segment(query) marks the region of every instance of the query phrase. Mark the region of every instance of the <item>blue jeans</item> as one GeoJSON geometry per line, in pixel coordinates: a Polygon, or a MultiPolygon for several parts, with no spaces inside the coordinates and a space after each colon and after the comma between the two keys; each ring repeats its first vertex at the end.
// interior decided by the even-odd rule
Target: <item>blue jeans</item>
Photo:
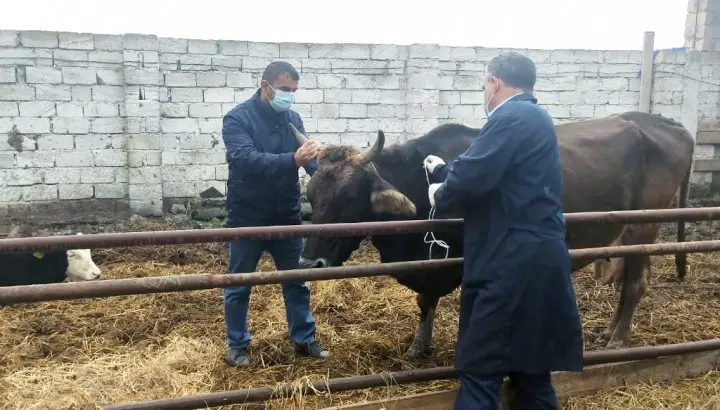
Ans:
{"type": "MultiPolygon", "coordinates": [[[[302,238],[291,238],[276,240],[251,240],[247,239],[231,241],[229,245],[229,274],[251,273],[255,271],[263,250],[267,250],[271,255],[278,270],[286,270],[297,269],[304,242],[302,238]]],[[[315,339],[315,321],[309,309],[310,299],[310,288],[302,281],[289,281],[282,284],[282,288],[290,339],[299,344],[312,343],[315,339]]],[[[224,288],[224,305],[227,339],[229,348],[246,348],[252,338],[251,334],[247,329],[248,308],[251,290],[251,286],[224,288]]]]}
{"type": "MultiPolygon", "coordinates": [[[[550,372],[540,374],[514,373],[509,374],[510,379],[511,395],[509,407],[512,410],[520,409],[525,410],[555,410],[559,409],[555,391],[552,385],[550,372]]],[[[480,375],[458,372],[460,387],[454,405],[454,410],[496,410],[500,408],[500,392],[503,382],[503,375],[480,375]]]]}

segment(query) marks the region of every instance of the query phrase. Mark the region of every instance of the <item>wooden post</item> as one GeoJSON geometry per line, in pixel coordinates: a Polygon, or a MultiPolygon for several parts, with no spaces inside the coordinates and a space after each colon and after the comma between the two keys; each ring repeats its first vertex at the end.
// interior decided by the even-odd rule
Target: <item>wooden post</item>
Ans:
{"type": "Polygon", "coordinates": [[[643,50],[641,73],[639,105],[639,111],[650,113],[650,107],[653,77],[654,43],[654,32],[650,31],[644,33],[643,50]]]}

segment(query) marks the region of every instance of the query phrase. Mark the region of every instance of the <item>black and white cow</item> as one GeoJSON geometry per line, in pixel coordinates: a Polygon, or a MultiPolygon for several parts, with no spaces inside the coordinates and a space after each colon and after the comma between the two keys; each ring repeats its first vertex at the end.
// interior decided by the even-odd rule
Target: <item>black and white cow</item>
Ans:
{"type": "Polygon", "coordinates": [[[101,270],[93,261],[90,249],[69,249],[71,250],[43,251],[4,252],[0,253],[0,287],[9,286],[60,283],[66,280],[75,281],[88,281],[98,279],[101,275],[101,270]]]}

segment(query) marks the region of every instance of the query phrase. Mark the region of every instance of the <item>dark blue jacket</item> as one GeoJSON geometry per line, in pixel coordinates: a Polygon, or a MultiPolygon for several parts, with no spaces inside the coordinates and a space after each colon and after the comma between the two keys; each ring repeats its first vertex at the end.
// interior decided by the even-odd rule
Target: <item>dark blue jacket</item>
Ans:
{"type": "Polygon", "coordinates": [[[516,372],[537,372],[582,369],[583,340],[579,314],[573,290],[570,259],[565,238],[562,174],[556,132],[552,120],[531,95],[521,94],[509,100],[495,111],[468,150],[447,166],[436,167],[431,178],[436,181],[444,181],[435,194],[436,210],[438,214],[452,210],[459,210],[464,218],[464,262],[461,295],[461,318],[456,353],[456,366],[458,371],[482,374],[516,372]]]}
{"type": "MultiPolygon", "coordinates": [[[[291,110],[284,113],[276,113],[269,104],[261,102],[259,89],[252,98],[238,105],[224,116],[222,133],[226,151],[226,157],[229,169],[227,201],[228,218],[227,223],[229,227],[295,224],[300,222],[300,190],[298,170],[293,157],[299,145],[287,123],[291,123],[305,135],[304,125],[298,113],[291,110]]],[[[310,176],[315,172],[317,166],[314,161],[303,167],[310,176]]]]}

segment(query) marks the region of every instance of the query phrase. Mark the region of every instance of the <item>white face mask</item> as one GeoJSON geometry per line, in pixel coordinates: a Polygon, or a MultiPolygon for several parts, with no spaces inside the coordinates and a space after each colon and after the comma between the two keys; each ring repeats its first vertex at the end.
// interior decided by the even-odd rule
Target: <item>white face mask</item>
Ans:
{"type": "Polygon", "coordinates": [[[496,81],[495,84],[495,88],[489,99],[484,104],[484,110],[487,118],[489,119],[491,115],[491,112],[488,106],[494,97],[498,89],[498,85],[496,81]]]}

